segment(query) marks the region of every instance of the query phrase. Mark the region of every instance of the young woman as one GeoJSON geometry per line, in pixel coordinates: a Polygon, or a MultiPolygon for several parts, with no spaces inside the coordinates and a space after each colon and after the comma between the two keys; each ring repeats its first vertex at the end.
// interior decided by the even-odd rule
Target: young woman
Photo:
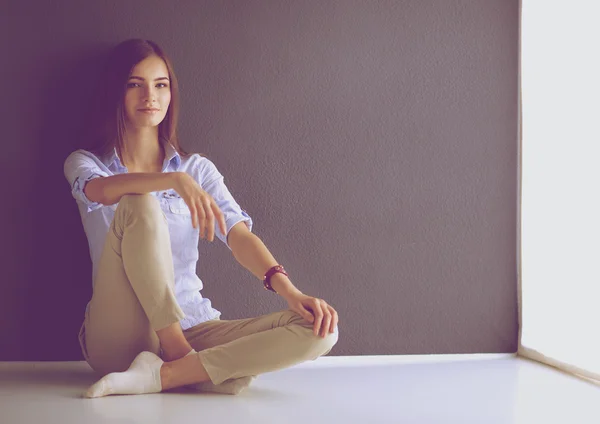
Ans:
{"type": "Polygon", "coordinates": [[[103,377],[86,391],[86,398],[116,394],[156,393],[178,387],[238,395],[259,374],[277,370],[326,355],[338,340],[338,313],[324,300],[306,295],[293,285],[287,274],[259,238],[251,232],[253,220],[235,201],[225,184],[223,176],[205,155],[184,152],[176,136],[179,97],[177,80],[169,59],[156,43],[132,38],[116,46],[109,57],[90,116],[85,125],[90,146],[72,152],[64,161],[64,172],[77,203],[89,245],[93,268],[93,295],[86,308],[79,339],[84,359],[103,377]],[[196,274],[199,237],[212,242],[215,235],[231,250],[236,260],[264,283],[264,287],[284,297],[290,309],[253,318],[221,321],[219,312],[200,294],[203,284],[196,274]]]}

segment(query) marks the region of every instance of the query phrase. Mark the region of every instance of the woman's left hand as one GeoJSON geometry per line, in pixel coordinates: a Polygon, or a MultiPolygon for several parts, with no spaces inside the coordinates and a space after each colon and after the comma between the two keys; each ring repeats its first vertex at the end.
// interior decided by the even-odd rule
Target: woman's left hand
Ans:
{"type": "Polygon", "coordinates": [[[332,306],[328,305],[325,300],[309,296],[302,293],[290,294],[286,299],[290,309],[298,313],[309,322],[314,323],[314,327],[313,331],[315,335],[319,335],[324,338],[328,333],[333,333],[338,323],[338,314],[332,306]]]}

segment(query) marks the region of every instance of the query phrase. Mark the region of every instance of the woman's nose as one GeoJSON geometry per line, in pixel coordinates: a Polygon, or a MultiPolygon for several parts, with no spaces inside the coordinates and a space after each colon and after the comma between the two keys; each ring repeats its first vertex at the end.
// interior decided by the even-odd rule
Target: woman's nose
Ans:
{"type": "Polygon", "coordinates": [[[156,92],[152,89],[148,89],[145,93],[145,100],[151,102],[156,100],[157,96],[156,92]]]}

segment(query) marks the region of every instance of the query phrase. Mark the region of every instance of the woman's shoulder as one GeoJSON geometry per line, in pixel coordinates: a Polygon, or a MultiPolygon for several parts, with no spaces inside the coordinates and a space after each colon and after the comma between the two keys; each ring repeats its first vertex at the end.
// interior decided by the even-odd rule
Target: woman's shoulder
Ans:
{"type": "Polygon", "coordinates": [[[93,153],[87,150],[83,149],[77,149],[70,152],[65,159],[65,163],[72,161],[89,161],[91,160],[100,164],[102,161],[100,157],[93,153]]]}
{"type": "Polygon", "coordinates": [[[221,175],[213,161],[206,156],[198,153],[191,153],[181,170],[190,174],[199,182],[204,182],[211,181],[221,176],[221,175]]]}
{"type": "Polygon", "coordinates": [[[187,168],[191,170],[196,170],[201,172],[207,169],[210,169],[216,166],[208,157],[209,156],[199,153],[191,153],[188,157],[186,163],[188,165],[187,168]]]}

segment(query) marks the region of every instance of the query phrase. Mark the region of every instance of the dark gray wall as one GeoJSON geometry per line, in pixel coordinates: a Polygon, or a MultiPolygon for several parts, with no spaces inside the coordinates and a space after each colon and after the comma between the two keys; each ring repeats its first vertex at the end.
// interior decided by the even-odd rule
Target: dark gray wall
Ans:
{"type": "MultiPolygon", "coordinates": [[[[65,157],[82,143],[73,136],[82,103],[95,101],[89,97],[96,70],[110,47],[129,37],[156,40],[172,57],[182,90],[180,132],[183,147],[208,154],[222,172],[235,198],[254,219],[254,230],[305,293],[326,299],[340,312],[340,340],[330,355],[422,354],[515,352],[517,347],[516,257],[518,0],[336,1],[81,1],[14,3],[2,9],[2,128],[3,212],[0,360],[81,360],[77,334],[91,290],[91,263],[79,214],[61,170],[65,157]]],[[[203,293],[227,319],[250,317],[286,308],[284,300],[269,292],[218,242],[201,241],[198,273],[206,285],[203,293]]]]}

